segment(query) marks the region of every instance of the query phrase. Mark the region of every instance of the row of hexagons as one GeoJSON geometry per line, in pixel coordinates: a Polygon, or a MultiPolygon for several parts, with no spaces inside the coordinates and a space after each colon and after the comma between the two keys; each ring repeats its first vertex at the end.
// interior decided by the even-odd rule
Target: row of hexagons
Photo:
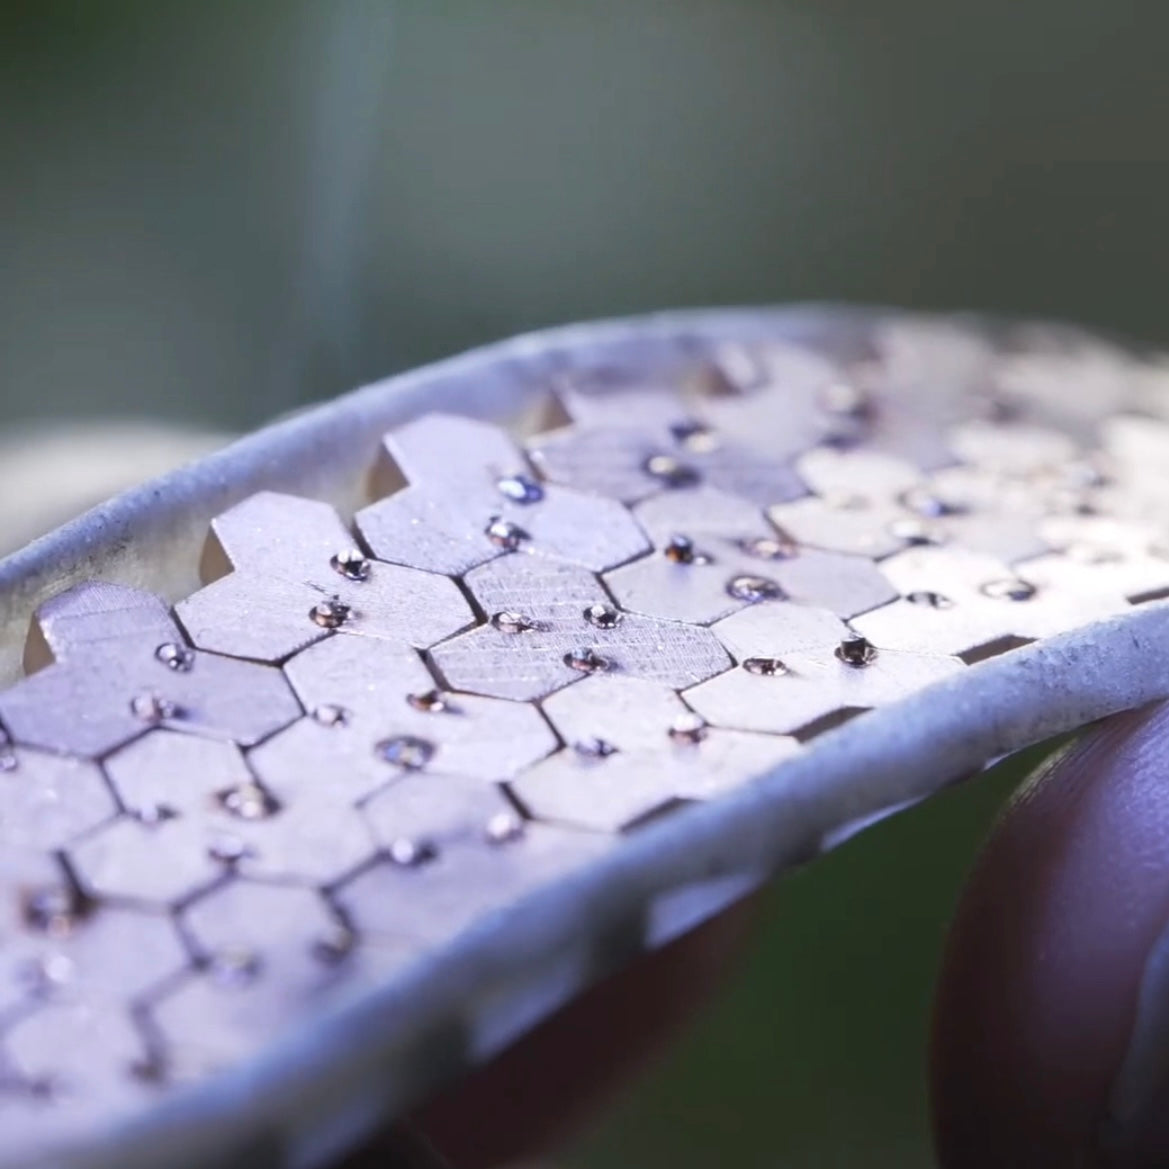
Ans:
{"type": "Polygon", "coordinates": [[[56,663],[0,697],[0,718],[18,745],[0,747],[3,883],[27,894],[3,925],[10,946],[0,1006],[15,1013],[5,1036],[9,1059],[28,1082],[45,1076],[88,1081],[88,1108],[138,1102],[140,1082],[118,1072],[152,1054],[129,1014],[93,1007],[106,996],[154,994],[152,1025],[168,1043],[172,1075],[203,1074],[252,1050],[312,1003],[379,978],[410,954],[612,843],[603,835],[522,826],[495,780],[511,778],[513,794],[536,820],[615,832],[680,800],[703,798],[771,769],[799,748],[791,738],[848,711],[891,701],[991,651],[1080,624],[1167,589],[1160,535],[1169,428],[1145,418],[1107,424],[1108,475],[1046,424],[1058,420],[1081,437],[1135,398],[1128,382],[1099,393],[1114,356],[1008,360],[960,331],[877,329],[865,361],[843,383],[833,362],[789,346],[719,352],[695,399],[654,388],[616,396],[578,371],[561,388],[574,429],[535,440],[530,458],[497,429],[463,419],[425,418],[387,438],[383,480],[409,486],[359,513],[356,526],[377,560],[370,560],[327,505],[261,494],[218,519],[205,562],[210,585],[177,610],[198,650],[190,650],[164,605],[131,590],[89,585],[45,606],[37,637],[56,663]],[[59,849],[98,906],[86,913],[45,851],[59,849]],[[333,886],[342,916],[314,889],[253,883],[240,877],[272,877],[333,886]],[[106,901],[176,905],[191,959],[168,916],[106,901]],[[1066,395],[1066,376],[1090,368],[1093,394],[1066,395]],[[451,575],[459,575],[489,620],[481,624],[451,575]],[[995,422],[1006,403],[1032,428],[995,422]],[[427,650],[445,693],[410,646],[427,650]],[[847,455],[819,444],[865,443],[847,455]],[[1122,521],[1082,514],[1095,505],[1122,521]],[[939,402],[939,380],[956,392],[939,402]]]}

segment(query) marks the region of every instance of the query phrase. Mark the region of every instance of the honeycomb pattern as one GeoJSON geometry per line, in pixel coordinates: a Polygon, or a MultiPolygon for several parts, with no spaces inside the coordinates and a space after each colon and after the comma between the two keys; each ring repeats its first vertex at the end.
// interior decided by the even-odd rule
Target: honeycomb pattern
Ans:
{"type": "Polygon", "coordinates": [[[280,662],[338,629],[363,636],[404,640],[423,648],[471,624],[474,616],[453,580],[367,559],[331,507],[314,501],[267,492],[255,495],[215,520],[204,557],[205,574],[221,577],[178,606],[176,612],[197,647],[265,662],[280,662]]]}
{"type": "Polygon", "coordinates": [[[92,582],[75,588],[44,605],[39,613],[30,648],[44,651],[33,658],[51,663],[0,695],[0,718],[14,743],[95,759],[139,736],[150,726],[162,726],[250,745],[292,721],[301,711],[282,674],[255,664],[189,650],[161,600],[134,589],[92,582]]]}
{"type": "Polygon", "coordinates": [[[404,479],[408,486],[358,513],[357,527],[376,557],[458,576],[523,544],[531,553],[601,571],[644,553],[648,548],[646,537],[619,502],[548,484],[536,479],[522,450],[500,429],[471,419],[434,414],[410,423],[386,438],[383,477],[404,479]]]}
{"type": "Polygon", "coordinates": [[[203,588],[175,606],[125,585],[82,583],[42,606],[28,639],[28,676],[0,696],[0,1108],[6,1130],[31,1144],[74,1138],[257,1053],[286,1030],[367,989],[558,876],[593,863],[648,821],[769,774],[830,726],[961,672],[979,660],[1169,595],[1169,382],[1158,367],[1085,339],[1021,329],[1003,342],[950,323],[880,320],[847,346],[682,339],[672,351],[634,348],[619,361],[532,363],[525,376],[545,379],[552,428],[523,440],[486,421],[444,413],[417,417],[385,437],[369,500],[349,524],[324,502],[264,491],[216,518],[202,557],[203,588]]]}
{"type": "Polygon", "coordinates": [[[776,590],[784,597],[828,608],[846,619],[896,598],[895,590],[870,558],[794,543],[787,534],[768,524],[749,501],[699,486],[686,493],[677,492],[652,498],[637,506],[635,514],[655,539],[658,555],[644,557],[605,575],[607,585],[624,609],[696,624],[707,624],[749,605],[758,591],[776,590]],[[752,589],[744,584],[752,579],[763,583],[752,589]]]}
{"type": "Polygon", "coordinates": [[[465,579],[469,590],[490,617],[481,626],[432,650],[431,660],[450,688],[521,700],[538,699],[593,672],[610,671],[655,679],[680,689],[725,669],[729,659],[715,638],[705,629],[626,612],[616,607],[598,579],[587,571],[545,559],[531,561],[510,557],[473,570],[465,579]]]}

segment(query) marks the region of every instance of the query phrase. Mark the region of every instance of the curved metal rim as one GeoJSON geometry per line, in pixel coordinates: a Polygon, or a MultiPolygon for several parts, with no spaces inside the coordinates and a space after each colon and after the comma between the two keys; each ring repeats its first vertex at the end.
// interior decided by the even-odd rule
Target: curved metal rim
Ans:
{"type": "MultiPolygon", "coordinates": [[[[597,864],[528,897],[344,1008],[304,1028],[256,1060],[163,1103],[152,1113],[120,1127],[98,1147],[71,1150],[32,1163],[92,1169],[254,1163],[252,1157],[290,1166],[315,1166],[406,1108],[464,1064],[466,1033],[452,1030],[452,1021],[468,1022],[484,1004],[521,1006],[537,986],[539,1006],[495,1039],[500,1046],[558,1006],[571,992],[557,971],[581,958],[581,939],[628,936],[632,905],[645,917],[656,899],[687,886],[735,877],[738,892],[821,852],[842,828],[923,798],[996,757],[1169,694],[1169,675],[1155,667],[1169,646],[1169,603],[1154,603],[1102,623],[984,662],[892,706],[866,714],[816,739],[806,752],[736,793],[646,827],[597,864]]],[[[4,636],[11,638],[43,596],[84,575],[129,581],[176,595],[194,564],[175,571],[153,561],[179,549],[192,561],[210,515],[262,486],[292,486],[342,503],[357,496],[357,472],[381,431],[418,410],[445,406],[491,415],[516,414],[535,400],[537,388],[513,383],[497,398],[490,372],[517,361],[535,369],[558,353],[648,337],[672,343],[685,336],[788,335],[872,319],[875,310],[793,310],[688,312],[560,329],[505,342],[374,386],[269,428],[198,464],[115,500],[0,564],[4,636]],[[477,381],[470,402],[458,387],[473,375],[477,381]]]]}

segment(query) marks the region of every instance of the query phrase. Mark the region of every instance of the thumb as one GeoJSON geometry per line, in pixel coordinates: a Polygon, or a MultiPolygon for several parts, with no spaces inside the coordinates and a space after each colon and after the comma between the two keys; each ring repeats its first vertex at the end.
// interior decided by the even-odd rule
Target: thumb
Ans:
{"type": "Polygon", "coordinates": [[[1122,1169],[1169,1164],[1169,703],[1108,719],[1043,766],[1007,808],[970,877],[950,933],[936,999],[931,1068],[935,1138],[943,1169],[1077,1167],[1122,1169]]]}

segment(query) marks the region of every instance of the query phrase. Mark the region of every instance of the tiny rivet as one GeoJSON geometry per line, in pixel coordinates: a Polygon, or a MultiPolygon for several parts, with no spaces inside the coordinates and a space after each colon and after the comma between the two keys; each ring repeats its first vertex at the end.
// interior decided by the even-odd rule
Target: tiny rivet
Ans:
{"type": "Polygon", "coordinates": [[[746,672],[758,676],[770,677],[787,675],[791,672],[782,660],[774,657],[753,657],[745,659],[742,663],[742,667],[746,672]]]}
{"type": "Polygon", "coordinates": [[[695,485],[701,478],[696,469],[669,454],[656,454],[647,458],[643,466],[646,473],[669,488],[678,488],[695,485]]]}
{"type": "Polygon", "coordinates": [[[1027,601],[1033,598],[1038,590],[1036,586],[1020,578],[1003,578],[984,583],[981,587],[981,592],[988,597],[994,599],[1021,602],[1027,601]]]}
{"type": "Polygon", "coordinates": [[[350,605],[335,597],[320,602],[311,609],[309,615],[313,622],[324,629],[336,629],[344,625],[351,615],[352,609],[350,605]]]}
{"type": "Polygon", "coordinates": [[[877,650],[867,638],[857,634],[851,634],[844,637],[836,649],[835,653],[839,660],[850,667],[859,668],[869,665],[877,656],[877,650]]]}
{"type": "Polygon", "coordinates": [[[368,580],[371,570],[371,563],[358,548],[351,548],[332,555],[330,563],[333,570],[350,581],[361,582],[368,580]]]}
{"type": "Polygon", "coordinates": [[[734,576],[727,584],[726,591],[732,598],[754,604],[767,600],[782,598],[784,594],[777,582],[765,577],[748,574],[734,576]]]}

